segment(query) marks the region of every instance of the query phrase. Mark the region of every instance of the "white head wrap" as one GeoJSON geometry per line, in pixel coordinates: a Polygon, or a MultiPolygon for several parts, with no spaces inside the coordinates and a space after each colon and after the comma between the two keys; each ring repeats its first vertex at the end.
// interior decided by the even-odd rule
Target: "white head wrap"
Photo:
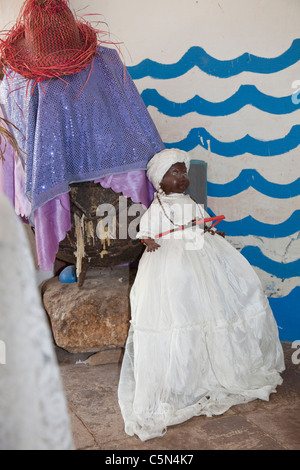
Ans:
{"type": "Polygon", "coordinates": [[[187,152],[177,149],[165,149],[154,155],[148,163],[147,170],[147,174],[148,178],[156,189],[158,190],[161,182],[164,176],[173,164],[180,163],[185,163],[188,172],[189,171],[190,165],[190,158],[187,152]]]}

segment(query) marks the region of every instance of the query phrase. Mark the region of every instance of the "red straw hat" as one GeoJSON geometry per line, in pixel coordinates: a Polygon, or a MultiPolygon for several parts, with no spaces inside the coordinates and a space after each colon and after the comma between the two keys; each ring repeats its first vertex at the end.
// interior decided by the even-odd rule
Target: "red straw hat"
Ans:
{"type": "Polygon", "coordinates": [[[80,72],[91,63],[97,51],[98,40],[96,32],[87,22],[76,20],[68,5],[69,0],[25,0],[18,21],[0,44],[0,54],[6,66],[28,79],[42,80],[80,72]]]}

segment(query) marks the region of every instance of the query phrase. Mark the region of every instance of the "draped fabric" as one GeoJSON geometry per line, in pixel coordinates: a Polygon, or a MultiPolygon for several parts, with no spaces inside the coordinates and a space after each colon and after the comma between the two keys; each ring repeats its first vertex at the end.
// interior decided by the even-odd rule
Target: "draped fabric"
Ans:
{"type": "Polygon", "coordinates": [[[18,219],[8,198],[0,193],[0,217],[2,222],[0,226],[0,338],[2,349],[0,360],[0,450],[73,450],[74,446],[67,406],[48,322],[36,285],[35,270],[29,245],[22,224],[18,219]]]}
{"type": "Polygon", "coordinates": [[[27,81],[16,73],[8,72],[0,86],[1,113],[20,130],[10,127],[16,138],[20,147],[24,152],[24,165],[19,161],[14,161],[14,150],[7,144],[5,152],[5,163],[0,163],[0,190],[12,200],[18,215],[25,216],[35,228],[38,263],[41,269],[46,271],[51,270],[60,242],[71,227],[69,192],[71,182],[94,181],[148,207],[155,191],[146,176],[147,163],[154,154],[163,149],[164,145],[146,108],[126,68],[121,61],[116,50],[100,47],[92,65],[76,74],[44,81],[36,85],[34,80],[27,81]]]}
{"type": "Polygon", "coordinates": [[[34,80],[28,81],[13,72],[8,72],[0,86],[0,95],[4,116],[18,128],[19,132],[13,130],[20,147],[25,151],[25,193],[31,204],[33,212],[50,200],[69,191],[69,184],[73,182],[92,181],[111,175],[146,169],[148,162],[153,155],[164,148],[163,144],[152,120],[130,76],[115,50],[100,46],[92,64],[77,74],[46,80],[36,85],[34,80]]]}

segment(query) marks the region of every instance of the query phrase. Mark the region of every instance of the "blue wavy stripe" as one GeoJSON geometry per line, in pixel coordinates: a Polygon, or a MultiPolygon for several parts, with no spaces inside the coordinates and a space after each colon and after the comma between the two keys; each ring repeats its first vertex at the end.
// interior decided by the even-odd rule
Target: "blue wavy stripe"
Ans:
{"type": "Polygon", "coordinates": [[[269,297],[268,299],[276,321],[279,328],[279,336],[281,341],[294,341],[300,339],[300,318],[299,314],[300,294],[300,287],[295,287],[287,296],[281,297],[269,297]]]}
{"type": "Polygon", "coordinates": [[[221,102],[210,102],[196,95],[191,99],[183,103],[178,103],[167,99],[161,95],[154,89],[145,89],[141,95],[146,106],[153,106],[157,108],[159,112],[172,117],[180,117],[189,113],[195,112],[202,115],[213,116],[223,116],[235,113],[245,106],[250,105],[262,111],[278,115],[291,113],[300,108],[300,103],[293,103],[292,99],[292,95],[278,98],[267,95],[261,92],[253,85],[242,85],[237,92],[227,99],[221,102]]]}
{"type": "Polygon", "coordinates": [[[241,253],[249,262],[252,266],[256,266],[262,270],[279,278],[284,279],[300,276],[300,259],[292,262],[287,263],[283,263],[277,262],[271,259],[263,254],[259,247],[255,246],[245,246],[241,251],[241,253]]]}
{"type": "MultiPolygon", "coordinates": [[[[258,221],[250,215],[242,219],[235,221],[231,221],[229,222],[225,220],[221,221],[217,226],[219,230],[224,231],[229,236],[242,236],[253,235],[271,238],[279,238],[288,236],[293,234],[300,230],[300,210],[297,210],[284,222],[277,224],[268,224],[258,221]]],[[[217,216],[209,207],[207,210],[211,217],[217,216]]]]}
{"type": "Polygon", "coordinates": [[[262,177],[255,169],[243,169],[237,178],[225,184],[218,184],[207,181],[207,195],[213,197],[231,197],[251,187],[252,187],[259,192],[267,196],[281,199],[294,197],[300,195],[300,178],[289,184],[278,184],[270,182],[262,177]]]}
{"type": "Polygon", "coordinates": [[[207,140],[210,140],[210,147],[212,152],[221,156],[232,157],[246,153],[248,153],[259,156],[272,156],[284,154],[297,147],[300,143],[300,125],[294,125],[289,132],[284,138],[268,141],[262,141],[247,135],[240,139],[233,142],[222,142],[216,139],[204,128],[192,128],[186,138],[178,142],[165,143],[166,148],[176,148],[187,151],[190,151],[198,145],[201,145],[208,149],[207,140]],[[201,137],[202,137],[204,145],[202,144],[201,137]]]}
{"type": "Polygon", "coordinates": [[[275,58],[265,58],[246,53],[232,60],[218,60],[207,54],[203,48],[196,46],[190,48],[177,63],[169,64],[164,64],[147,59],[134,66],[128,66],[128,70],[134,80],[143,78],[149,76],[158,79],[172,79],[187,73],[190,69],[196,66],[205,73],[221,78],[228,78],[239,74],[245,72],[268,74],[277,72],[289,67],[297,62],[300,58],[300,39],[295,39],[289,49],[279,56],[275,58]]]}

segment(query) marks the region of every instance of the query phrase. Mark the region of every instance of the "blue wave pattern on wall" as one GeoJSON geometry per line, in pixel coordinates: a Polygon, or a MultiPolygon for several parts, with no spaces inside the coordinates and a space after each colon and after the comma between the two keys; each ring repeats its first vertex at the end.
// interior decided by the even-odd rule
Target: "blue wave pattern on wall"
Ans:
{"type": "MultiPolygon", "coordinates": [[[[242,219],[234,221],[229,221],[223,220],[218,225],[218,230],[223,231],[229,236],[245,236],[252,235],[270,238],[277,238],[286,237],[295,233],[299,230],[300,224],[300,210],[296,210],[289,218],[283,222],[278,224],[268,224],[258,221],[250,215],[242,219]]],[[[209,207],[207,211],[211,217],[222,214],[215,214],[209,207]]]]}
{"type": "Polygon", "coordinates": [[[188,152],[195,148],[197,145],[201,145],[208,149],[208,145],[207,141],[210,141],[210,149],[212,152],[225,157],[233,157],[247,153],[258,156],[267,157],[284,154],[296,148],[300,143],[300,125],[295,125],[290,130],[288,134],[283,138],[267,141],[259,140],[247,135],[240,139],[233,142],[222,142],[215,138],[204,128],[193,128],[185,138],[178,142],[166,143],[165,144],[167,148],[177,148],[188,152]]]}
{"type": "Polygon", "coordinates": [[[293,95],[278,98],[267,95],[261,92],[253,85],[242,85],[237,92],[227,99],[221,102],[210,102],[196,95],[191,99],[182,103],[175,102],[167,99],[158,93],[156,89],[145,89],[141,95],[146,106],[154,106],[162,113],[171,117],[180,117],[192,112],[198,113],[202,115],[213,116],[223,116],[235,113],[248,104],[264,112],[278,115],[291,113],[300,108],[300,100],[293,100],[293,95]]]}
{"type": "Polygon", "coordinates": [[[204,72],[219,78],[226,78],[234,76],[244,72],[250,72],[264,74],[268,74],[280,71],[296,63],[300,58],[300,39],[295,39],[289,49],[279,56],[275,58],[266,58],[258,57],[249,53],[245,53],[239,57],[232,60],[219,60],[212,57],[202,48],[197,46],[191,47],[177,63],[171,64],[164,64],[147,59],[134,66],[128,67],[129,72],[134,80],[143,78],[147,76],[158,79],[169,79],[176,78],[186,73],[192,68],[196,66],[204,72]]]}
{"type": "Polygon", "coordinates": [[[299,340],[300,336],[299,315],[299,309],[300,287],[295,287],[287,296],[281,297],[269,297],[268,299],[276,321],[278,325],[279,329],[280,339],[283,341],[290,341],[299,340]]]}
{"type": "Polygon", "coordinates": [[[265,256],[259,248],[254,246],[246,246],[241,250],[241,254],[249,261],[249,263],[253,266],[260,268],[260,269],[276,276],[276,277],[284,279],[298,276],[300,272],[300,259],[292,262],[286,263],[277,262],[265,256]]]}
{"type": "MultiPolygon", "coordinates": [[[[133,67],[127,67],[133,79],[140,79],[148,76],[157,79],[172,79],[182,76],[195,67],[212,76],[225,79],[246,72],[269,75],[286,69],[297,63],[300,58],[300,38],[294,40],[290,47],[276,58],[265,58],[246,53],[232,60],[219,60],[212,57],[199,47],[191,47],[178,62],[171,64],[163,64],[147,59],[133,67]]],[[[290,115],[300,109],[300,99],[294,99],[295,95],[276,97],[263,93],[253,85],[243,84],[231,97],[219,102],[210,102],[197,95],[184,102],[176,102],[161,96],[156,89],[145,89],[141,95],[147,107],[153,106],[164,115],[176,118],[184,118],[186,114],[195,113],[205,116],[228,116],[239,111],[247,105],[272,115],[290,115]]],[[[189,152],[199,145],[214,154],[227,158],[248,154],[263,157],[281,156],[283,165],[286,154],[300,145],[300,125],[294,123],[284,137],[267,141],[256,139],[247,134],[243,138],[230,142],[223,142],[214,137],[204,128],[191,127],[184,140],[165,143],[167,148],[175,147],[189,152]]],[[[275,199],[291,198],[299,195],[300,179],[284,184],[272,183],[259,174],[259,168],[242,170],[237,178],[224,184],[207,182],[207,192],[209,197],[226,198],[234,196],[251,187],[262,194],[275,199]]],[[[269,238],[289,237],[300,229],[300,211],[296,210],[284,222],[276,224],[268,224],[257,220],[250,215],[240,220],[230,221],[224,220],[218,225],[218,229],[225,231],[227,236],[235,236],[246,237],[250,235],[269,238]]],[[[273,293],[269,301],[280,330],[280,339],[291,341],[300,337],[299,324],[296,314],[299,303],[300,288],[296,288],[284,297],[278,297],[279,293],[273,293]],[[288,316],[282,313],[288,311],[288,316]]],[[[264,255],[258,246],[246,246],[241,251],[251,265],[282,280],[299,276],[300,261],[284,262],[277,262],[264,255]]],[[[217,215],[208,207],[208,213],[213,216],[217,215]]]]}
{"type": "Polygon", "coordinates": [[[213,197],[231,197],[251,187],[252,187],[259,192],[270,197],[279,198],[288,198],[300,195],[300,178],[289,184],[278,184],[270,182],[264,178],[254,169],[243,169],[237,178],[225,184],[218,184],[207,181],[207,195],[213,197]]]}

